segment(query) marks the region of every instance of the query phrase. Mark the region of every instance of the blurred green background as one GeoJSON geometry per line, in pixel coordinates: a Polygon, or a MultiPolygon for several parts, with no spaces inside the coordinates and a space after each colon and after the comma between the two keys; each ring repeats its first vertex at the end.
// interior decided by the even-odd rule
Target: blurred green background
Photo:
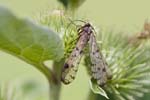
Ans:
{"type": "MultiPolygon", "coordinates": [[[[130,32],[137,32],[142,29],[143,24],[145,20],[150,18],[150,12],[149,14],[150,5],[149,7],[150,1],[148,0],[87,0],[78,10],[77,14],[82,16],[84,18],[90,20],[95,24],[103,29],[108,28],[116,29],[117,30],[125,32],[123,33],[130,32]]],[[[45,89],[44,93],[47,93],[44,95],[48,96],[48,84],[46,78],[37,70],[30,65],[12,56],[7,54],[0,51],[0,82],[2,82],[7,81],[15,84],[19,82],[21,80],[34,80],[39,82],[45,89]]],[[[60,4],[57,0],[0,0],[0,5],[5,6],[13,11],[17,16],[31,18],[40,12],[46,10],[50,10],[59,8],[60,4]]],[[[81,66],[78,73],[75,81],[71,84],[67,86],[63,86],[61,96],[61,100],[68,100],[74,98],[78,100],[85,100],[87,96],[89,89],[88,77],[87,76],[85,70],[85,68],[81,66]]]]}

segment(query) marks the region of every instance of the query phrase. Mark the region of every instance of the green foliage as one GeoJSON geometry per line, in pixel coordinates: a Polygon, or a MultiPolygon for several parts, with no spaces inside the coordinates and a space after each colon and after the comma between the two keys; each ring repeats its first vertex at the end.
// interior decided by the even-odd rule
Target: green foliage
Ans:
{"type": "Polygon", "coordinates": [[[72,29],[69,33],[68,31],[64,34],[64,38],[65,52],[65,58],[67,59],[72,51],[74,49],[77,42],[79,36],[78,35],[77,31],[70,27],[72,29]]]}
{"type": "Polygon", "coordinates": [[[96,94],[99,94],[103,96],[108,99],[110,98],[108,97],[106,92],[100,87],[98,86],[95,80],[90,80],[90,84],[92,92],[96,94]]]}
{"type": "Polygon", "coordinates": [[[41,13],[37,18],[38,22],[51,28],[54,30],[56,30],[59,34],[61,38],[62,36],[64,47],[64,58],[67,59],[67,58],[70,54],[75,46],[78,39],[77,27],[74,24],[73,19],[71,22],[71,19],[66,15],[65,14],[63,11],[59,10],[52,10],[54,11],[50,11],[43,13],[41,13]]]}
{"type": "Polygon", "coordinates": [[[52,60],[59,61],[63,56],[63,46],[62,41],[56,33],[49,29],[45,27],[39,26],[28,20],[26,20],[20,19],[14,16],[11,12],[4,8],[0,7],[0,49],[21,59],[27,62],[28,63],[33,65],[42,72],[49,78],[50,74],[48,69],[43,65],[43,62],[47,60],[52,60]]]}
{"type": "MultiPolygon", "coordinates": [[[[68,26],[70,22],[68,16],[67,18],[63,11],[55,10],[52,12],[48,12],[45,14],[42,13],[39,17],[40,19],[37,21],[43,25],[39,26],[28,20],[19,19],[11,13],[7,9],[0,7],[0,49],[21,59],[32,65],[38,69],[45,74],[49,79],[52,73],[53,82],[55,79],[59,79],[60,72],[59,68],[63,65],[63,61],[68,57],[75,45],[77,41],[78,35],[76,31],[78,29],[72,25],[68,26]],[[53,73],[42,63],[47,60],[54,60],[53,67],[53,73]],[[46,26],[56,31],[56,33],[47,28],[42,26],[46,26]],[[63,40],[63,41],[59,38],[60,36],[63,40]],[[64,44],[65,48],[62,48],[64,44]]],[[[150,61],[149,53],[150,55],[149,41],[142,44],[138,46],[134,46],[129,43],[127,34],[123,34],[116,32],[102,32],[101,36],[96,39],[100,40],[101,37],[102,46],[100,45],[101,49],[112,72],[113,78],[107,82],[107,83],[103,88],[99,87],[94,82],[90,83],[91,89],[95,94],[91,93],[93,98],[88,100],[104,100],[109,97],[111,100],[136,100],[144,95],[144,93],[149,92],[150,74],[149,75],[150,69],[150,64],[149,59],[150,61]],[[95,95],[99,93],[101,95],[95,95]],[[105,96],[106,98],[101,97],[105,96]],[[142,45],[145,44],[147,45],[142,45]]],[[[56,94],[60,91],[60,79],[53,83],[55,84],[51,84],[51,90],[53,97],[60,96],[56,94]]],[[[23,86],[23,92],[29,92],[30,90],[35,88],[33,83],[23,86]]],[[[64,2],[75,2],[75,1],[67,1],[61,0],[67,8],[70,4],[73,8],[80,4],[79,2],[80,0],[75,3],[75,6],[73,6],[69,3],[64,2]]],[[[85,61],[85,65],[89,71],[90,73],[90,67],[89,58],[87,55],[85,61]]],[[[4,98],[0,92],[0,99],[4,98]]],[[[59,97],[56,98],[59,99],[59,97]]]]}
{"type": "Polygon", "coordinates": [[[12,82],[8,81],[10,82],[4,82],[0,84],[0,100],[29,100],[27,99],[36,100],[48,100],[47,95],[48,89],[45,88],[47,87],[43,87],[43,83],[41,81],[41,83],[35,80],[25,80],[21,82],[19,80],[17,84],[16,82],[15,84],[11,81],[12,82]]]}
{"type": "Polygon", "coordinates": [[[68,9],[69,8],[71,8],[73,10],[79,7],[85,0],[59,0],[64,6],[64,7],[68,9]]]}
{"type": "MultiPolygon", "coordinates": [[[[111,100],[137,100],[138,97],[141,97],[145,94],[143,93],[149,92],[149,88],[150,76],[150,66],[149,62],[150,58],[148,55],[150,54],[148,52],[150,49],[146,48],[145,45],[142,44],[138,46],[134,46],[129,43],[127,34],[123,34],[112,32],[103,32],[102,35],[102,44],[101,49],[103,53],[112,72],[113,78],[110,80],[108,82],[102,89],[104,89],[108,96],[111,100]]],[[[100,99],[97,100],[104,98],[100,96],[96,97],[100,99]]],[[[86,65],[90,65],[87,62],[86,60],[86,65]]],[[[102,93],[97,93],[100,94],[102,93]]]]}
{"type": "MultiPolygon", "coordinates": [[[[97,34],[97,39],[101,41],[102,43],[100,45],[102,52],[103,53],[112,72],[113,76],[112,80],[109,80],[105,87],[102,88],[98,87],[92,80],[91,89],[94,93],[99,94],[101,94],[97,96],[96,95],[97,100],[102,99],[106,100],[101,95],[105,96],[107,99],[107,95],[112,100],[133,100],[143,96],[143,94],[149,90],[147,87],[150,80],[150,78],[148,78],[150,69],[148,62],[150,58],[147,56],[148,54],[149,49],[142,45],[136,46],[130,44],[129,41],[128,34],[126,34],[115,32],[102,32],[101,34],[97,34]]],[[[56,10],[50,13],[49,11],[47,16],[47,13],[46,16],[41,16],[40,21],[43,25],[46,25],[52,28],[62,34],[58,34],[64,39],[65,53],[64,51],[65,56],[65,60],[68,57],[73,48],[74,48],[77,41],[78,36],[77,32],[77,28],[72,25],[67,25],[70,23],[67,18],[65,14],[60,11],[56,11],[60,13],[55,14],[56,10]]],[[[85,66],[87,67],[88,71],[89,73],[90,71],[90,65],[89,56],[88,58],[86,52],[88,52],[89,51],[85,50],[86,57],[85,58],[85,66]]],[[[41,14],[41,15],[45,15],[46,14],[41,14]]],[[[90,99],[93,100],[95,99],[90,99]]]]}

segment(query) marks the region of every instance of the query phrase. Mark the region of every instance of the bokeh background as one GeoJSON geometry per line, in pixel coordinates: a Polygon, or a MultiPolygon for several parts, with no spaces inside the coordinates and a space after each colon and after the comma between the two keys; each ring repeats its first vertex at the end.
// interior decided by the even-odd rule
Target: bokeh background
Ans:
{"type": "MultiPolygon", "coordinates": [[[[125,33],[128,32],[132,33],[137,32],[142,29],[145,20],[150,18],[150,12],[149,14],[150,5],[149,7],[150,1],[148,0],[86,0],[86,1],[83,5],[79,7],[77,12],[78,16],[80,15],[86,19],[90,20],[95,24],[102,29],[111,29],[121,31],[125,33]]],[[[48,84],[46,78],[37,70],[30,65],[12,56],[0,51],[0,83],[7,82],[13,86],[18,86],[18,84],[25,80],[30,81],[34,81],[38,83],[41,88],[43,88],[43,89],[42,93],[46,96],[48,97],[48,84]]],[[[0,5],[5,6],[10,9],[18,16],[19,16],[23,18],[33,18],[37,14],[42,11],[47,10],[58,9],[61,4],[56,0],[0,0],[0,5]]],[[[61,100],[68,100],[74,98],[78,100],[85,100],[87,96],[89,89],[88,76],[87,78],[86,72],[84,67],[80,66],[76,79],[73,83],[67,86],[63,85],[61,95],[61,100]]]]}

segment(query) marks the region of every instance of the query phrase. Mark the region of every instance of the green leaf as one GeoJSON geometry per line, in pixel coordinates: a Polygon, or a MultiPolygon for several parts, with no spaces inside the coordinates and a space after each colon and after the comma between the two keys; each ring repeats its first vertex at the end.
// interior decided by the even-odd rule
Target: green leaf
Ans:
{"type": "Polygon", "coordinates": [[[45,70],[43,66],[43,62],[47,60],[52,60],[59,61],[63,56],[63,51],[64,53],[63,47],[63,43],[62,41],[56,33],[46,27],[36,25],[36,24],[28,20],[26,20],[20,19],[16,17],[8,10],[6,8],[0,7],[0,49],[21,59],[27,62],[28,63],[33,65],[41,71],[45,70]]]}
{"type": "Polygon", "coordinates": [[[67,8],[75,9],[79,7],[85,0],[58,0],[67,8]]]}
{"type": "Polygon", "coordinates": [[[103,96],[108,99],[109,99],[109,98],[104,90],[99,86],[98,86],[96,82],[95,83],[92,79],[89,81],[91,90],[96,94],[99,94],[103,96]]]}

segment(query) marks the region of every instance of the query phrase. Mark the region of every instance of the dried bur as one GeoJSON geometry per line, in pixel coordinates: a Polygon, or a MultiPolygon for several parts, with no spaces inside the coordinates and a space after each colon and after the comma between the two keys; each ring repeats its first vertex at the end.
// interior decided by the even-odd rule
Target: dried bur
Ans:
{"type": "Polygon", "coordinates": [[[144,24],[143,30],[140,32],[135,35],[137,36],[132,36],[129,40],[130,45],[131,44],[138,45],[140,44],[142,40],[146,40],[150,38],[150,22],[149,22],[146,20],[144,24]]]}

